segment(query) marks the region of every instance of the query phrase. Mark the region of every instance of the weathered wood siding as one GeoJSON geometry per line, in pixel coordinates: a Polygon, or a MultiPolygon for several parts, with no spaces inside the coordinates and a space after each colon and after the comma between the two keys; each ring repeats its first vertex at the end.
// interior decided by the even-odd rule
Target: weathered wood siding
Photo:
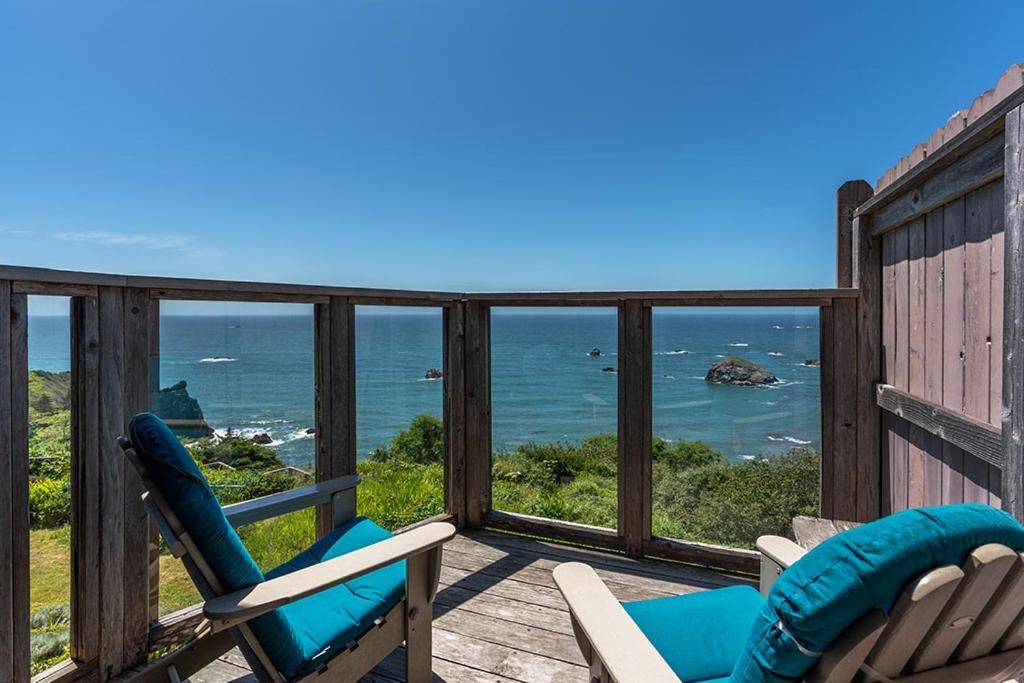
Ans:
{"type": "MultiPolygon", "coordinates": [[[[1001,421],[1003,305],[1003,181],[1001,177],[882,235],[882,297],[883,375],[886,383],[920,398],[999,427],[1001,421]]],[[[995,467],[894,414],[883,413],[883,499],[888,511],[930,505],[969,502],[1001,503],[1001,472],[995,467]]]]}

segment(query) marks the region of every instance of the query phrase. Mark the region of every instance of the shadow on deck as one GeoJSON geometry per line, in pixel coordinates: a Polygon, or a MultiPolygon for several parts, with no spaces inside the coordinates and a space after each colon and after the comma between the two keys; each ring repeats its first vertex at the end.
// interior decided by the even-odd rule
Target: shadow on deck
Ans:
{"type": "MultiPolygon", "coordinates": [[[[714,571],[653,560],[636,561],[620,556],[487,531],[462,533],[445,546],[440,588],[434,609],[434,680],[450,682],[529,683],[588,681],[588,672],[573,636],[568,613],[551,577],[553,568],[565,561],[582,561],[594,567],[619,600],[638,600],[679,594],[740,583],[745,579],[714,571]]],[[[194,683],[255,682],[238,650],[233,650],[190,679],[194,683]]],[[[368,683],[393,683],[404,680],[404,653],[399,649],[362,680],[368,683]]]]}

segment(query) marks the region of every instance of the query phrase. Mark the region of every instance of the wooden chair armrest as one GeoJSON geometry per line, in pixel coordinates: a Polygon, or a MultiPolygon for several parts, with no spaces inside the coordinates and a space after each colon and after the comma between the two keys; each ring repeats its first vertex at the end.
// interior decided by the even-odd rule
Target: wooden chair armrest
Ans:
{"type": "Polygon", "coordinates": [[[758,551],[785,570],[807,553],[806,549],[800,546],[790,539],[783,537],[770,535],[758,537],[756,544],[758,551]]]}
{"type": "Polygon", "coordinates": [[[302,509],[331,502],[332,498],[336,493],[355,488],[360,482],[359,475],[349,475],[230,505],[222,507],[229,523],[236,527],[276,517],[302,509]]]}
{"type": "Polygon", "coordinates": [[[455,527],[449,523],[437,522],[419,527],[349,553],[259,584],[205,602],[203,608],[205,617],[210,620],[213,632],[230,628],[279,607],[296,601],[396,562],[441,546],[455,536],[455,527]]]}
{"type": "Polygon", "coordinates": [[[580,643],[586,655],[588,650],[599,659],[612,680],[624,683],[639,681],[646,683],[680,683],[680,680],[590,566],[580,563],[564,563],[554,569],[554,579],[569,608],[578,637],[586,638],[587,644],[580,643]]]}
{"type": "Polygon", "coordinates": [[[773,585],[782,572],[803,556],[808,551],[788,538],[776,536],[762,536],[757,539],[756,545],[758,550],[761,554],[759,590],[762,595],[767,597],[773,585]]]}

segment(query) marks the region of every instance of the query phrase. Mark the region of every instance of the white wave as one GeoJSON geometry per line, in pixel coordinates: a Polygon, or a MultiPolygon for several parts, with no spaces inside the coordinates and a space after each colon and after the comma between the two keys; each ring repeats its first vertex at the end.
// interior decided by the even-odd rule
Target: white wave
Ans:
{"type": "Polygon", "coordinates": [[[779,325],[772,325],[772,329],[780,330],[784,328],[783,327],[779,325]]]}
{"type": "Polygon", "coordinates": [[[665,379],[674,381],[676,379],[675,377],[671,375],[666,374],[662,376],[665,379]]]}
{"type": "Polygon", "coordinates": [[[720,358],[725,358],[726,356],[722,354],[717,354],[713,357],[720,358]]]}
{"type": "Polygon", "coordinates": [[[786,442],[797,445],[808,445],[813,442],[809,440],[802,440],[792,436],[786,436],[778,437],[769,435],[767,438],[768,439],[775,442],[786,442]]]}
{"type": "Polygon", "coordinates": [[[423,377],[425,378],[418,378],[417,381],[422,382],[430,382],[437,381],[443,379],[442,377],[437,377],[427,378],[423,377]]]}
{"type": "Polygon", "coordinates": [[[655,355],[663,355],[667,356],[674,355],[687,355],[691,353],[689,350],[679,349],[674,350],[655,352],[655,355]]]}
{"type": "Polygon", "coordinates": [[[733,343],[729,344],[729,346],[734,347],[748,347],[750,343],[746,343],[736,342],[738,343],[733,343]]]}
{"type": "Polygon", "coordinates": [[[780,357],[784,355],[784,354],[780,352],[776,352],[772,351],[774,352],[768,352],[767,355],[771,356],[780,357]]]}
{"type": "Polygon", "coordinates": [[[237,362],[238,358],[224,357],[209,357],[198,360],[201,363],[218,363],[233,362],[237,362]]]}

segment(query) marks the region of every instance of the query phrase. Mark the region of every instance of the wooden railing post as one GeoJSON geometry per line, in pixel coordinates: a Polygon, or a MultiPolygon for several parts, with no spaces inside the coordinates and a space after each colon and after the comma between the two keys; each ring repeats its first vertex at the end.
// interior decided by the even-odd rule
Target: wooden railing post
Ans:
{"type": "Polygon", "coordinates": [[[457,527],[464,527],[466,516],[466,373],[465,302],[457,301],[443,310],[444,359],[443,364],[445,463],[445,511],[453,516],[457,527]]]}
{"type": "Polygon", "coordinates": [[[1002,506],[1019,520],[1024,521],[1024,104],[1008,112],[1005,123],[1004,200],[1005,235],[1002,400],[1002,437],[1003,445],[1002,506]]]}
{"type": "Polygon", "coordinates": [[[0,433],[0,549],[0,622],[0,676],[5,680],[28,680],[30,665],[29,640],[29,582],[28,435],[27,358],[27,296],[14,292],[11,281],[0,281],[0,425],[7,425],[0,433]]]}
{"type": "Polygon", "coordinates": [[[858,207],[873,196],[873,190],[865,180],[849,180],[839,187],[836,194],[836,270],[838,287],[853,287],[855,267],[855,254],[857,238],[853,225],[854,213],[858,207]]]}
{"type": "MultiPolygon", "coordinates": [[[[355,353],[355,307],[346,297],[332,296],[328,303],[315,303],[314,312],[315,397],[316,478],[320,481],[356,473],[355,353]]],[[[329,504],[317,509],[317,536],[323,536],[333,528],[333,512],[329,504]]]]}
{"type": "Polygon", "coordinates": [[[636,557],[642,556],[645,542],[651,539],[651,443],[652,439],[651,382],[651,306],[638,299],[622,302],[618,311],[618,532],[624,539],[627,554],[636,557]]]}
{"type": "MultiPolygon", "coordinates": [[[[123,468],[124,508],[124,594],[123,666],[130,667],[145,663],[148,653],[148,630],[151,613],[151,598],[153,594],[148,586],[151,569],[151,526],[147,511],[141,499],[143,488],[141,483],[129,468],[123,468]]],[[[156,301],[151,301],[148,289],[130,288],[124,290],[123,303],[124,365],[124,427],[134,414],[149,410],[151,386],[150,357],[151,345],[150,334],[153,329],[150,320],[156,301]]]]}
{"type": "Polygon", "coordinates": [[[466,507],[465,526],[473,529],[482,527],[486,514],[491,510],[491,439],[490,306],[470,300],[465,306],[465,502],[466,507]]]}

